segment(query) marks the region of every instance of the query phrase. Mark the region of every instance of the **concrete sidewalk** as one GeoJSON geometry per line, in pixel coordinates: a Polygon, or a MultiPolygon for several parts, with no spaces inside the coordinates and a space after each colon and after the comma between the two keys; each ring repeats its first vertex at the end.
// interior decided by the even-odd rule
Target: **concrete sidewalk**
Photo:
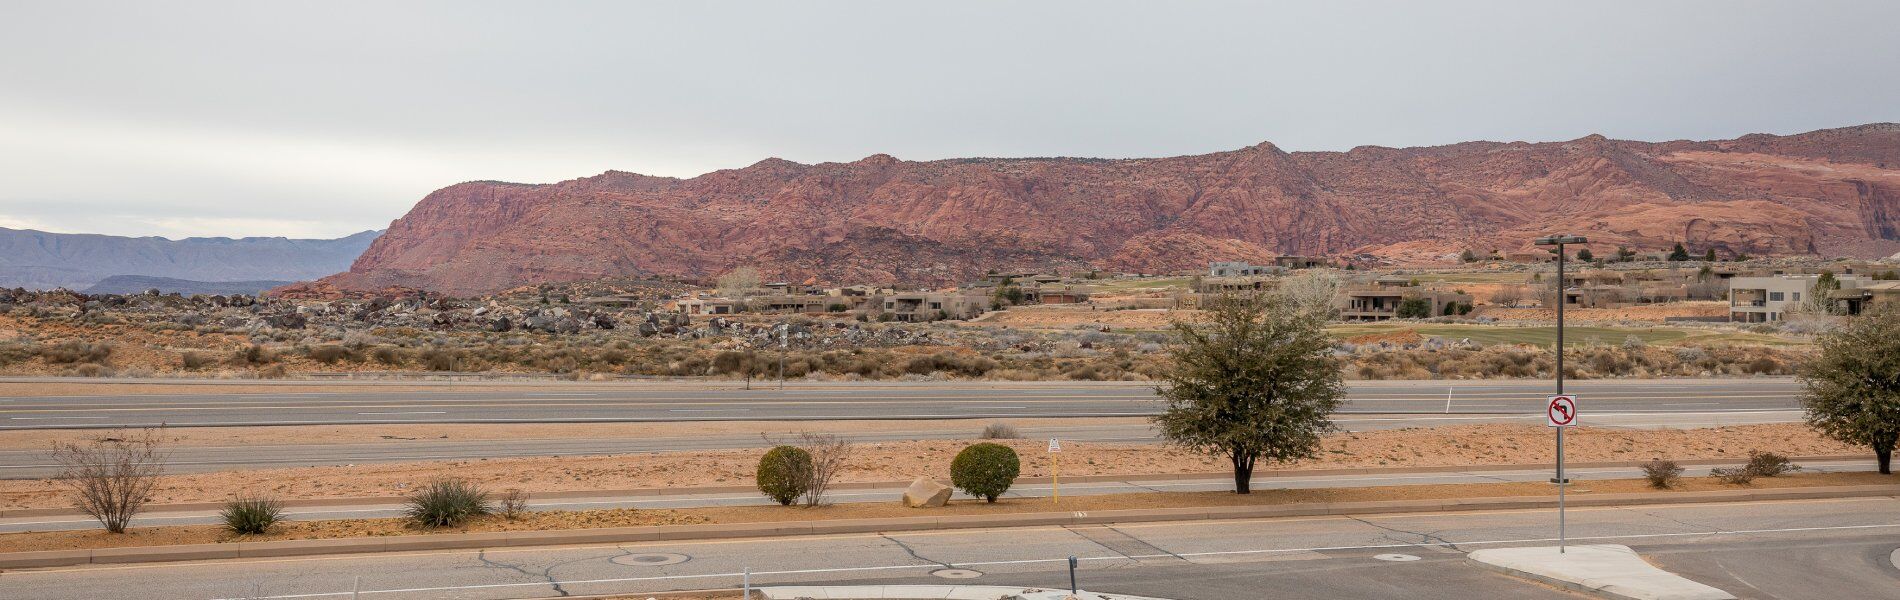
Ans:
{"type": "Polygon", "coordinates": [[[1651,565],[1627,546],[1611,544],[1572,545],[1564,549],[1554,546],[1501,548],[1477,550],[1467,554],[1467,561],[1482,567],[1579,591],[1622,600],[1734,600],[1735,596],[1719,589],[1684,578],[1651,565]]]}

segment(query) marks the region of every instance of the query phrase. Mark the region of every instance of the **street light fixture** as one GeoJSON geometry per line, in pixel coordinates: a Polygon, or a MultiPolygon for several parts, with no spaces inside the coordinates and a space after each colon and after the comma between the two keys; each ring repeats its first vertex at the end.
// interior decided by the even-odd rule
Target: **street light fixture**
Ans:
{"type": "MultiPolygon", "coordinates": [[[[1555,246],[1557,255],[1556,300],[1557,327],[1556,336],[1556,395],[1564,395],[1564,310],[1567,288],[1564,277],[1564,267],[1566,259],[1565,245],[1587,243],[1586,237],[1566,234],[1558,234],[1535,239],[1534,244],[1541,246],[1555,246]]],[[[1564,434],[1566,427],[1556,427],[1556,473],[1552,480],[1559,488],[1559,552],[1564,554],[1566,533],[1565,504],[1565,489],[1568,483],[1564,466],[1564,434]]]]}

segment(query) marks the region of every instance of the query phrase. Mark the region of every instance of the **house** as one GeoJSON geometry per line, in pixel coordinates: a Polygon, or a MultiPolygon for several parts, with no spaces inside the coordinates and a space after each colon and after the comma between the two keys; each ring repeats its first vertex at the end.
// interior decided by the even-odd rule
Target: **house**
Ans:
{"type": "Polygon", "coordinates": [[[979,315],[989,307],[989,298],[981,294],[950,292],[901,292],[884,296],[882,308],[879,319],[906,322],[919,322],[946,319],[968,319],[979,315]]]}
{"type": "Polygon", "coordinates": [[[1277,288],[1280,280],[1276,277],[1266,276],[1235,276],[1233,277],[1210,277],[1200,279],[1196,285],[1194,291],[1200,294],[1227,294],[1250,295],[1271,291],[1277,288]]]}
{"type": "Polygon", "coordinates": [[[723,298],[714,298],[696,297],[694,298],[682,298],[674,302],[675,309],[679,314],[694,315],[728,315],[740,312],[741,301],[723,298]]]}
{"type": "Polygon", "coordinates": [[[1504,260],[1515,263],[1538,263],[1554,261],[1556,257],[1553,253],[1542,251],[1535,251],[1531,252],[1512,252],[1504,255],[1504,260]]]}
{"type": "Polygon", "coordinates": [[[1279,256],[1274,259],[1276,266],[1286,269],[1298,269],[1326,267],[1331,266],[1331,261],[1324,257],[1300,256],[1279,256]]]}
{"type": "Polygon", "coordinates": [[[1350,286],[1343,291],[1344,305],[1340,312],[1341,319],[1372,321],[1396,318],[1401,304],[1409,299],[1422,299],[1429,305],[1429,317],[1456,313],[1457,307],[1470,305],[1474,300],[1470,295],[1447,291],[1429,289],[1413,284],[1410,279],[1402,277],[1381,277],[1368,284],[1350,286]]]}
{"type": "Polygon", "coordinates": [[[1070,304],[1086,302],[1090,296],[1090,292],[1087,288],[1071,285],[1042,284],[1024,289],[1024,298],[1026,303],[1039,304],[1070,304]]]}
{"type": "Polygon", "coordinates": [[[1230,261],[1226,262],[1210,262],[1208,278],[1249,277],[1271,275],[1283,272],[1286,268],[1275,265],[1269,266],[1253,265],[1243,261],[1230,261]]]}
{"type": "MultiPolygon", "coordinates": [[[[1730,288],[1729,292],[1730,320],[1736,322],[1756,323],[1778,321],[1788,312],[1801,306],[1812,299],[1813,288],[1820,276],[1812,274],[1790,274],[1756,277],[1734,277],[1729,280],[1730,288]]],[[[1856,290],[1871,285],[1872,279],[1858,275],[1841,275],[1836,278],[1840,285],[1840,291],[1856,290]]]]}
{"type": "Polygon", "coordinates": [[[1857,288],[1836,290],[1829,295],[1837,311],[1844,314],[1857,315],[1876,307],[1891,309],[1900,308],[1900,281],[1877,281],[1857,288]]]}

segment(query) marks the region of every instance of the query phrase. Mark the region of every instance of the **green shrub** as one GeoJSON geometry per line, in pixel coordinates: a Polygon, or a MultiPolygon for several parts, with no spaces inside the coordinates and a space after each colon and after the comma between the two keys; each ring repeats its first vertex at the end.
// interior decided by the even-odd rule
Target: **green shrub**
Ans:
{"type": "Polygon", "coordinates": [[[1399,318],[1426,318],[1431,317],[1431,303],[1423,298],[1406,298],[1401,301],[1396,309],[1395,316],[1399,318]]]}
{"type": "Polygon", "coordinates": [[[1749,456],[1749,460],[1744,468],[1756,476],[1763,477],[1776,477],[1792,471],[1800,470],[1799,466],[1794,465],[1788,457],[1771,452],[1752,451],[1749,456]]]}
{"type": "Polygon", "coordinates": [[[790,505],[807,491],[813,465],[812,455],[804,449],[787,445],[780,445],[770,450],[761,458],[756,475],[756,484],[761,493],[783,505],[790,505]]]}
{"type": "Polygon", "coordinates": [[[1020,461],[1014,450],[1001,444],[984,442],[968,446],[955,457],[951,466],[951,475],[953,486],[973,497],[982,497],[988,502],[994,503],[996,498],[1006,492],[1020,472],[1020,461]]]}
{"type": "Polygon", "coordinates": [[[220,516],[226,530],[239,535],[255,535],[264,533],[282,517],[282,503],[272,498],[253,496],[242,496],[225,504],[220,516]]]}
{"type": "Polygon", "coordinates": [[[486,515],[492,512],[487,492],[477,485],[461,479],[444,478],[435,480],[419,488],[407,498],[405,516],[413,525],[426,528],[459,526],[474,517],[486,515]]]}
{"type": "Polygon", "coordinates": [[[1643,464],[1641,468],[1651,487],[1659,489],[1667,489],[1674,486],[1679,480],[1684,468],[1674,461],[1660,459],[1656,459],[1643,464]]]}

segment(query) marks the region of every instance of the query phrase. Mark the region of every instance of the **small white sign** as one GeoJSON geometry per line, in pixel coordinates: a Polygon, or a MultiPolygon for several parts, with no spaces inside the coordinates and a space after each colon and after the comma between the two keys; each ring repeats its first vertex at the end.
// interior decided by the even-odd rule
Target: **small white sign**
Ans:
{"type": "Polygon", "coordinates": [[[1059,440],[1056,438],[1051,438],[1049,442],[1048,451],[1050,453],[1057,453],[1061,452],[1061,446],[1059,440]]]}
{"type": "Polygon", "coordinates": [[[1569,427],[1577,425],[1577,397],[1573,395],[1558,395],[1549,397],[1547,408],[1548,427],[1569,427]]]}

